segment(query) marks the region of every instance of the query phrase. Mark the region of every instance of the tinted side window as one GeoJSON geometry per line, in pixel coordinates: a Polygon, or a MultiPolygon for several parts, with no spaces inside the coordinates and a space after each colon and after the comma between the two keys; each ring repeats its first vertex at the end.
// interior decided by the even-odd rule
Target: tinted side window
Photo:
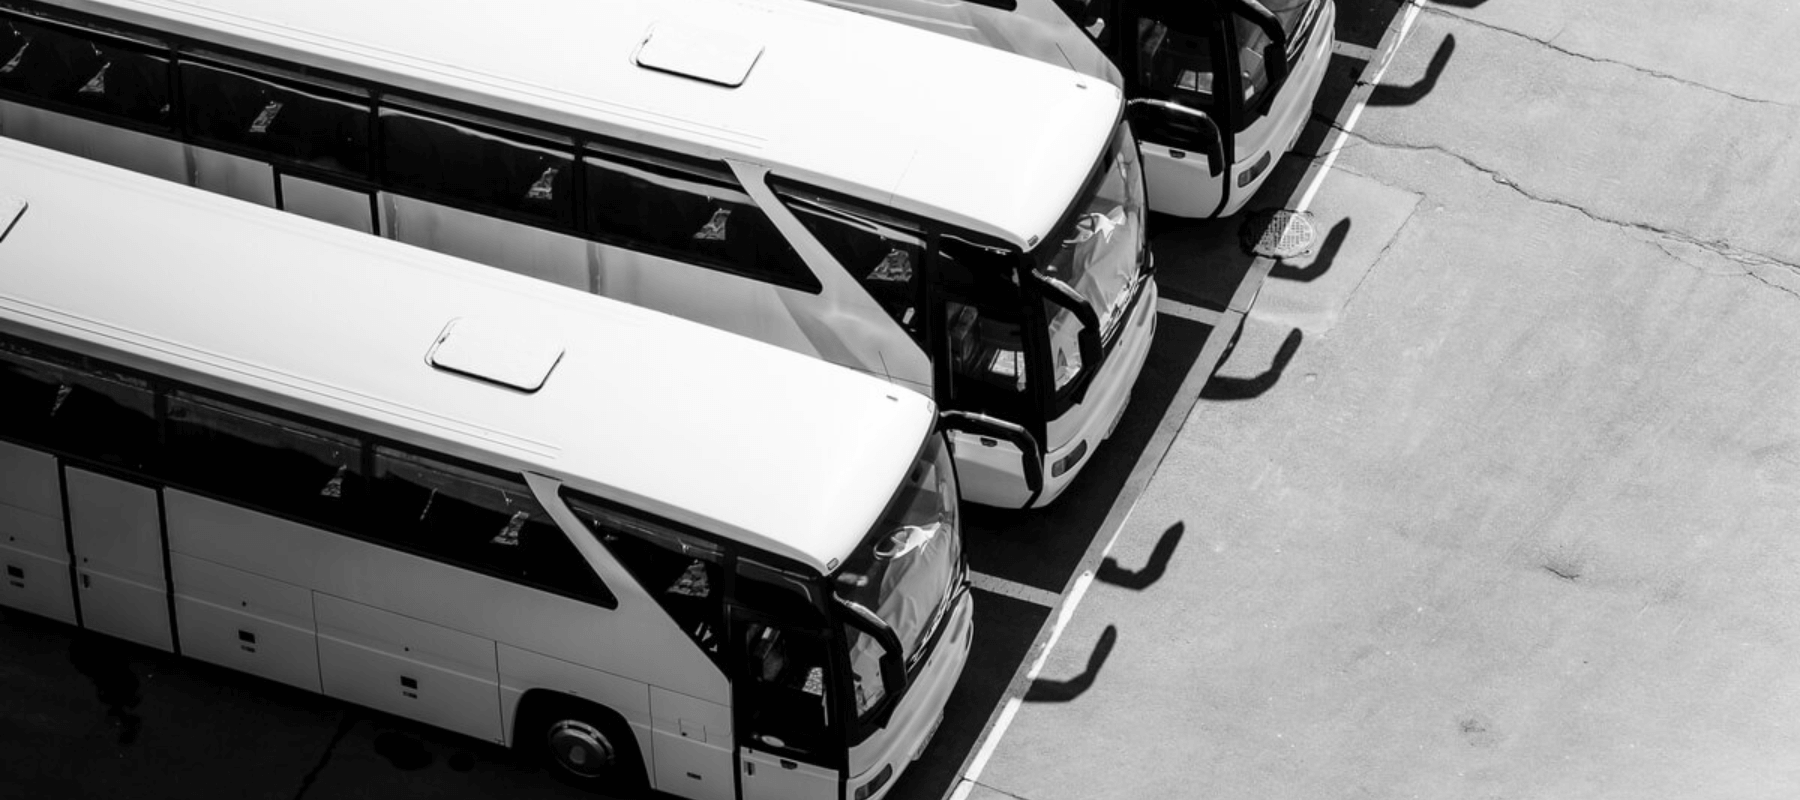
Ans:
{"type": "Polygon", "coordinates": [[[725,170],[712,171],[619,158],[590,158],[585,159],[588,198],[586,226],[598,238],[621,240],[628,246],[816,292],[818,283],[783,236],[725,170]]]}
{"type": "Polygon", "coordinates": [[[350,511],[361,499],[364,488],[361,460],[362,448],[357,439],[300,422],[181,392],[171,392],[168,399],[168,467],[175,480],[230,499],[320,524],[342,526],[352,522],[350,511]]]}
{"type": "Polygon", "coordinates": [[[908,333],[919,339],[923,327],[921,274],[925,248],[922,236],[899,221],[836,201],[797,191],[781,193],[795,215],[832,255],[908,333]]]}
{"type": "Polygon", "coordinates": [[[40,353],[22,344],[0,341],[0,434],[27,443],[133,469],[143,469],[154,455],[157,439],[153,391],[147,381],[80,359],[64,359],[40,353]]]}
{"type": "Polygon", "coordinates": [[[494,476],[434,459],[378,446],[375,456],[370,533],[386,543],[443,561],[603,605],[612,606],[615,600],[600,584],[582,558],[521,481],[494,476]]]}
{"type": "Polygon", "coordinates": [[[10,14],[0,15],[0,90],[23,95],[34,101],[78,107],[100,114],[165,128],[170,125],[169,60],[149,53],[142,48],[70,27],[27,20],[10,14]]]}
{"type": "Polygon", "coordinates": [[[398,190],[418,192],[427,199],[439,198],[522,216],[540,222],[569,226],[576,224],[572,191],[573,156],[548,147],[526,143],[464,125],[391,109],[380,110],[382,166],[387,183],[398,190]]]}
{"type": "Polygon", "coordinates": [[[366,103],[331,97],[323,93],[291,87],[274,81],[219,67],[185,62],[180,65],[186,128],[196,139],[248,148],[312,166],[362,176],[368,172],[368,143],[371,113],[366,103]]]}
{"type": "Polygon", "coordinates": [[[938,290],[944,304],[947,355],[951,369],[951,393],[959,408],[990,413],[1009,419],[1021,419],[1022,402],[1028,386],[1022,296],[1016,283],[1015,266],[1006,254],[950,236],[942,236],[938,256],[938,290]]]}
{"type": "Polygon", "coordinates": [[[574,513],[691,638],[714,660],[723,663],[721,653],[723,617],[721,555],[716,546],[595,501],[570,500],[569,505],[574,513]]]}

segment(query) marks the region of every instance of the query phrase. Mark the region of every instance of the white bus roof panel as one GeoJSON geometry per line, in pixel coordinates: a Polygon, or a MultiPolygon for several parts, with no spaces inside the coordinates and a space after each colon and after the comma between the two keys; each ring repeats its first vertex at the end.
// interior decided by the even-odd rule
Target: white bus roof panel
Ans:
{"type": "Polygon", "coordinates": [[[826,572],[867,534],[901,482],[936,417],[930,399],[869,376],[671,316],[0,138],[0,196],[24,198],[31,206],[0,246],[0,329],[49,331],[61,342],[95,344],[123,363],[217,388],[223,382],[240,396],[462,456],[557,477],[568,485],[782,554],[826,572]],[[453,318],[477,318],[510,329],[537,331],[567,348],[540,390],[526,393],[435,369],[425,355],[453,318]]]}
{"type": "Polygon", "coordinates": [[[1123,99],[1117,87],[1075,72],[999,50],[804,0],[463,0],[426,4],[340,0],[54,0],[57,4],[198,39],[346,73],[566,127],[766,165],[775,173],[875,200],[1027,247],[1041,241],[1068,208],[1109,141],[1123,99]],[[762,47],[741,85],[734,88],[637,66],[632,58],[654,25],[726,31],[762,47]]]}

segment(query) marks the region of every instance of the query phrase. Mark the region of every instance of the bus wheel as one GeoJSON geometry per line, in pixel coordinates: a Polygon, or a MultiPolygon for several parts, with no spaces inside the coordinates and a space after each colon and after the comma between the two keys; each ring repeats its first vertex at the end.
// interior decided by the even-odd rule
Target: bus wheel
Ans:
{"type": "Polygon", "coordinates": [[[636,797],[644,787],[643,762],[627,725],[614,712],[571,698],[535,704],[530,730],[520,743],[534,747],[538,757],[559,779],[581,788],[621,797],[636,797]]]}

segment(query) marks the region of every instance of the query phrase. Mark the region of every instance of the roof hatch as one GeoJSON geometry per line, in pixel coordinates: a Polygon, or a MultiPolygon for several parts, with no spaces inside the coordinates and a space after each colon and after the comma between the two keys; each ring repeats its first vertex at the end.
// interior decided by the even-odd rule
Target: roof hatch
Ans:
{"type": "Polygon", "coordinates": [[[3,241],[27,208],[27,202],[20,198],[0,196],[0,241],[3,241]]]}
{"type": "Polygon", "coordinates": [[[437,338],[427,356],[428,361],[436,368],[495,383],[528,392],[534,392],[541,388],[565,351],[561,342],[543,333],[507,323],[477,318],[458,318],[450,321],[437,338]]]}
{"type": "Polygon", "coordinates": [[[634,60],[639,66],[729,87],[736,87],[742,84],[764,50],[763,44],[729,33],[670,23],[653,23],[646,32],[645,37],[634,56],[634,60]]]}

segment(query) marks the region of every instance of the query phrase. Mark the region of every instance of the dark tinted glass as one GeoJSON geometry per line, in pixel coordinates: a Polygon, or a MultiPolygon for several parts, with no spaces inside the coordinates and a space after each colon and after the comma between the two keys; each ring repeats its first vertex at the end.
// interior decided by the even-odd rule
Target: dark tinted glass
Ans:
{"type": "Polygon", "coordinates": [[[609,606],[614,602],[582,558],[521,481],[497,477],[434,459],[377,447],[371,498],[373,512],[369,532],[386,543],[451,563],[609,606]]]}
{"type": "Polygon", "coordinates": [[[320,524],[342,526],[353,522],[351,510],[362,498],[361,444],[355,438],[318,428],[302,422],[175,391],[168,398],[168,468],[173,479],[230,500],[320,524]]]}
{"type": "Polygon", "coordinates": [[[542,222],[574,226],[573,156],[549,147],[526,143],[464,125],[390,109],[380,110],[382,168],[387,183],[401,192],[414,191],[429,199],[440,199],[471,206],[488,213],[498,210],[542,222]]]}
{"type": "Polygon", "coordinates": [[[169,61],[138,46],[61,25],[47,24],[0,12],[0,90],[23,95],[33,100],[82,108],[100,114],[165,128],[170,125],[169,61]]]}
{"type": "Polygon", "coordinates": [[[922,298],[922,270],[925,247],[922,236],[901,223],[874,212],[800,191],[783,191],[782,196],[796,216],[833,256],[905,330],[918,339],[923,329],[922,298]]]}
{"type": "Polygon", "coordinates": [[[180,66],[184,99],[183,108],[188,131],[197,139],[244,147],[311,166],[365,176],[369,162],[368,143],[371,113],[366,102],[337,98],[243,73],[207,65],[184,62],[180,66]]]}
{"type": "Polygon", "coordinates": [[[1021,419],[1021,402],[1028,385],[1023,319],[1023,299],[1015,282],[1016,256],[944,235],[938,254],[938,289],[945,302],[946,354],[951,361],[952,394],[959,408],[995,414],[1008,419],[1021,419]]]}
{"type": "Polygon", "coordinates": [[[711,544],[600,503],[570,499],[569,506],[574,513],[696,643],[715,660],[721,660],[723,612],[723,584],[719,550],[711,544]]]}
{"type": "Polygon", "coordinates": [[[49,449],[133,469],[145,469],[155,451],[157,439],[153,390],[146,381],[82,359],[65,359],[39,352],[20,343],[0,341],[0,435],[49,449]]]}
{"type": "Polygon", "coordinates": [[[723,169],[712,171],[614,158],[605,160],[587,157],[588,230],[597,237],[621,240],[628,246],[814,291],[819,285],[789,244],[751,199],[723,169]]]}

